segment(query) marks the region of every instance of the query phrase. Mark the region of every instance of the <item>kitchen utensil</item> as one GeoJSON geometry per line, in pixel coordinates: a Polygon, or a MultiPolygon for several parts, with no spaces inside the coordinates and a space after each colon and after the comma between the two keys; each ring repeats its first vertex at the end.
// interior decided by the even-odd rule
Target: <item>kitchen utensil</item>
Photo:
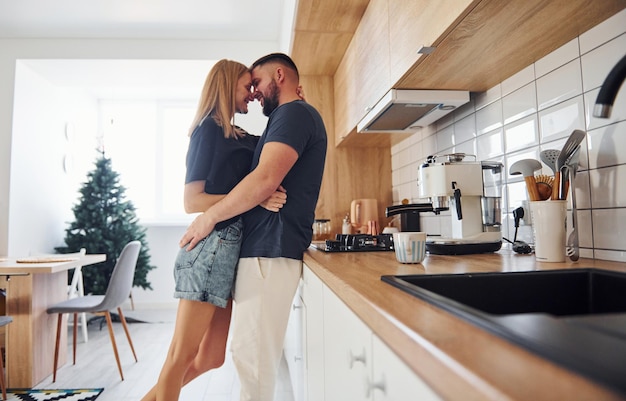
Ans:
{"type": "Polygon", "coordinates": [[[547,149],[540,152],[540,157],[541,161],[545,163],[548,167],[550,167],[553,173],[554,174],[557,170],[556,166],[556,162],[559,156],[560,152],[560,150],[552,149],[547,149]]]}
{"type": "Polygon", "coordinates": [[[541,200],[546,200],[551,198],[553,185],[554,181],[554,177],[543,174],[535,176],[535,178],[537,185],[538,192],[541,200]]]}
{"type": "Polygon", "coordinates": [[[350,222],[353,228],[353,233],[358,234],[364,234],[368,232],[368,221],[378,221],[378,205],[376,199],[356,199],[351,202],[350,222]]]}
{"type": "Polygon", "coordinates": [[[523,159],[517,161],[511,165],[508,173],[512,175],[516,175],[523,174],[526,184],[528,193],[531,201],[536,201],[540,200],[540,196],[538,192],[537,187],[536,181],[534,176],[534,172],[542,168],[541,163],[534,159],[523,159]]]}
{"type": "MultiPolygon", "coordinates": [[[[557,199],[566,199],[565,180],[561,180],[561,168],[566,165],[567,160],[572,156],[584,138],[586,134],[583,130],[574,130],[569,136],[560,153],[556,163],[556,169],[553,189],[558,191],[557,199]]],[[[553,194],[552,199],[555,199],[553,194]]]]}
{"type": "MultiPolygon", "coordinates": [[[[540,156],[541,161],[545,163],[552,171],[555,177],[558,170],[556,166],[557,161],[560,154],[560,150],[552,149],[548,149],[541,151],[540,156]]],[[[558,196],[558,191],[552,191],[549,198],[556,199],[558,196]]],[[[552,185],[552,189],[555,189],[554,185],[552,185]]]]}
{"type": "Polygon", "coordinates": [[[576,173],[579,165],[580,144],[567,163],[569,173],[571,177],[570,180],[570,185],[572,197],[572,232],[569,234],[566,245],[566,253],[570,260],[575,261],[579,260],[579,241],[577,223],[576,191],[575,184],[576,173]]]}

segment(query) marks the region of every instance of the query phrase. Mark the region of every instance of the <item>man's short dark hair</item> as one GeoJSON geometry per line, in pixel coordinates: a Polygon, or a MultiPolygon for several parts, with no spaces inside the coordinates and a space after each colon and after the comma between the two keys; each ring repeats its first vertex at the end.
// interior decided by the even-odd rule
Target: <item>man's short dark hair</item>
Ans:
{"type": "Polygon", "coordinates": [[[299,73],[297,67],[291,58],[287,55],[283,53],[272,53],[258,59],[258,60],[254,62],[250,68],[252,70],[257,67],[265,64],[269,62],[276,62],[282,65],[291,69],[295,72],[297,77],[299,78],[299,73]]]}

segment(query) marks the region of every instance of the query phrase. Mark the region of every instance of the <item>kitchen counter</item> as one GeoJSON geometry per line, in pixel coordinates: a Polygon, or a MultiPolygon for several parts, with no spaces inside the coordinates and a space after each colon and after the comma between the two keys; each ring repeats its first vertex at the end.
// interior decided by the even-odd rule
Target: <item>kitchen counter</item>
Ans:
{"type": "Polygon", "coordinates": [[[458,400],[552,400],[556,399],[579,400],[617,400],[623,398],[594,382],[475,326],[449,313],[381,281],[381,275],[430,274],[444,274],[482,272],[500,272],[593,267],[626,272],[626,264],[581,258],[578,262],[552,263],[535,262],[534,255],[518,255],[507,249],[491,254],[456,256],[428,255],[423,264],[399,264],[393,252],[365,252],[327,253],[310,247],[304,257],[304,262],[332,290],[417,374],[445,399],[458,400]]]}

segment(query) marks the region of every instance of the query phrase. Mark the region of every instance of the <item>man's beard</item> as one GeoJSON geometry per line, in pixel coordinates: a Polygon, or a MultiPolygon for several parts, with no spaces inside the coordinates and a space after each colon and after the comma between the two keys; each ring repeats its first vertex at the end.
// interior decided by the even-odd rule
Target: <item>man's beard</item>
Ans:
{"type": "Polygon", "coordinates": [[[279,105],[279,101],[280,89],[278,88],[274,79],[272,79],[268,89],[269,93],[267,95],[263,94],[263,114],[268,117],[279,105]]]}

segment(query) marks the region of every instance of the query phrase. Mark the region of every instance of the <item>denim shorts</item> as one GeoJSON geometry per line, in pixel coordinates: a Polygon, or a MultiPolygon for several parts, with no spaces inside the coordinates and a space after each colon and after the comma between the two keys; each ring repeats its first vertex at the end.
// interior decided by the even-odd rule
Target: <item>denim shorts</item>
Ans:
{"type": "Polygon", "coordinates": [[[243,222],[239,219],[221,230],[215,230],[197,244],[191,251],[187,251],[185,247],[181,248],[177,256],[174,269],[175,287],[174,297],[177,298],[211,303],[222,308],[226,307],[228,301],[232,296],[234,282],[242,238],[243,222]]]}

